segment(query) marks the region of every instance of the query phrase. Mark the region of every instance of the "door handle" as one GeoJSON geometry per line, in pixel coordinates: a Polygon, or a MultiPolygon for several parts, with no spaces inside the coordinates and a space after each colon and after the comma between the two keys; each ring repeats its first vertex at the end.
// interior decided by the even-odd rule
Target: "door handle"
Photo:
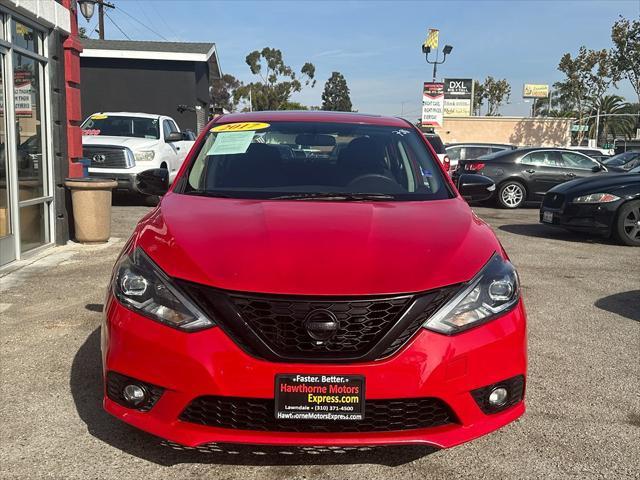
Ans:
{"type": "Polygon", "coordinates": [[[531,174],[535,173],[535,170],[533,169],[528,169],[524,171],[531,174]]]}
{"type": "Polygon", "coordinates": [[[577,176],[573,173],[565,173],[566,176],[570,177],[574,177],[577,176]]]}

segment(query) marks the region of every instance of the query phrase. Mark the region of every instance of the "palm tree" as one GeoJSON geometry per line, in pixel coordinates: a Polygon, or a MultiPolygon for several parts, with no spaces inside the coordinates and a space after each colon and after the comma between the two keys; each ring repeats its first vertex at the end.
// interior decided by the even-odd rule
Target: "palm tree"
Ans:
{"type": "Polygon", "coordinates": [[[592,117],[588,119],[590,137],[596,136],[595,130],[597,121],[596,117],[598,110],[600,115],[599,122],[599,131],[597,132],[597,145],[601,144],[600,139],[606,140],[610,135],[614,138],[622,137],[631,139],[635,133],[634,129],[637,122],[637,107],[625,101],[623,97],[616,95],[603,96],[599,101],[592,102],[589,107],[592,117]]]}

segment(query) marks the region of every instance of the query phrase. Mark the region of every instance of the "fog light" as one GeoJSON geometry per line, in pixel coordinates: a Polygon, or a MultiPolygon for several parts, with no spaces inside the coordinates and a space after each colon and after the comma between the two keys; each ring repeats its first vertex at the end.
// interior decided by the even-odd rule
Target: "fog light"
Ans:
{"type": "Polygon", "coordinates": [[[147,394],[146,390],[142,387],[138,385],[133,384],[129,384],[124,387],[123,392],[123,398],[129,403],[135,406],[141,405],[142,403],[146,402],[147,398],[147,394]]]}
{"type": "Polygon", "coordinates": [[[502,387],[499,387],[492,390],[488,398],[489,404],[492,406],[496,407],[504,405],[506,403],[508,396],[508,392],[506,388],[502,387]]]}

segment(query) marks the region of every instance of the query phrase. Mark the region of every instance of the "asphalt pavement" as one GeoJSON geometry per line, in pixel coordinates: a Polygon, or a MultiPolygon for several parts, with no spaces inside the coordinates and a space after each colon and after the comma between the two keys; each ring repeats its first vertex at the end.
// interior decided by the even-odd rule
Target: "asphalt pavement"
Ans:
{"type": "Polygon", "coordinates": [[[509,211],[477,207],[476,212],[493,226],[520,273],[529,319],[529,374],[527,388],[527,412],[520,420],[492,434],[453,449],[437,451],[411,447],[368,450],[269,449],[253,447],[201,451],[180,449],[136,430],[104,413],[101,408],[99,329],[106,286],[115,258],[136,222],[150,208],[126,204],[113,208],[113,241],[100,247],[72,245],[56,248],[0,273],[0,479],[113,479],[309,479],[316,478],[367,479],[550,478],[640,478],[640,249],[573,234],[538,224],[536,208],[509,211]]]}

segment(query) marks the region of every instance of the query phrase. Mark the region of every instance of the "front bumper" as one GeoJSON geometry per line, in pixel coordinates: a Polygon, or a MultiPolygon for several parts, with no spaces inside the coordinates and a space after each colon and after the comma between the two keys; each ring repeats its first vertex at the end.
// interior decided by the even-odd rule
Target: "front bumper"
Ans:
{"type": "Polygon", "coordinates": [[[608,236],[611,234],[617,210],[621,201],[598,204],[584,204],[564,203],[560,208],[553,208],[543,204],[540,209],[539,218],[541,223],[558,226],[572,230],[604,236],[608,236]]]}
{"type": "Polygon", "coordinates": [[[139,193],[136,184],[136,173],[114,173],[103,170],[89,169],[89,177],[95,177],[116,180],[118,184],[116,190],[126,191],[132,193],[139,193]]]}
{"type": "Polygon", "coordinates": [[[283,445],[364,445],[425,444],[440,448],[451,447],[491,432],[517,419],[526,410],[523,401],[498,413],[484,414],[470,391],[519,375],[526,375],[526,316],[522,302],[513,311],[485,325],[454,336],[445,336],[422,329],[400,352],[387,359],[366,363],[344,364],[316,364],[267,362],[248,355],[217,327],[195,333],[182,333],[126,310],[109,294],[102,333],[103,373],[113,371],[165,388],[163,394],[149,411],[143,412],[122,406],[105,396],[104,407],[108,412],[126,422],[152,434],[183,445],[196,446],[211,443],[237,443],[283,445]],[[257,431],[209,427],[179,420],[179,416],[194,398],[207,395],[270,399],[274,398],[274,377],[280,373],[347,375],[353,374],[366,376],[366,398],[371,400],[433,397],[443,400],[453,411],[459,422],[431,428],[363,433],[298,433],[257,431]]]}

